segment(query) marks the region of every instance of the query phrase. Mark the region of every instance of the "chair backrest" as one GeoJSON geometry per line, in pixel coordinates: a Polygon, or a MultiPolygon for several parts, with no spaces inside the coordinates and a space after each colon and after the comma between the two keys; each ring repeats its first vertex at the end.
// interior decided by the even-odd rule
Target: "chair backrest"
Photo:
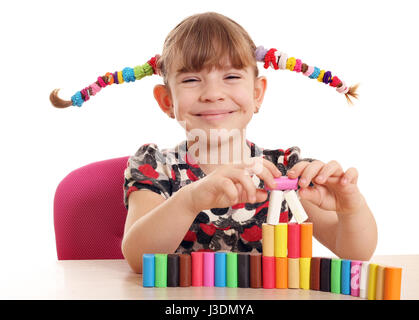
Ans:
{"type": "Polygon", "coordinates": [[[128,156],[92,163],[75,170],[70,173],[60,182],[55,193],[54,202],[54,220],[57,254],[59,260],[78,259],[122,259],[121,244],[127,211],[123,202],[124,171],[127,165],[128,156]]]}

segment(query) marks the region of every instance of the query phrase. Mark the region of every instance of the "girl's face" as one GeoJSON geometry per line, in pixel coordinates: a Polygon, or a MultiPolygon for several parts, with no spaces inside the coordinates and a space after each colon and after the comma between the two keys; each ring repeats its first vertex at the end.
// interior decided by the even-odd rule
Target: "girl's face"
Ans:
{"type": "Polygon", "coordinates": [[[229,60],[225,60],[222,69],[214,68],[212,70],[204,69],[198,72],[179,72],[175,62],[168,77],[168,83],[170,87],[170,93],[166,86],[157,85],[154,90],[154,95],[162,110],[170,116],[175,116],[178,122],[189,132],[194,129],[204,130],[209,138],[210,129],[239,129],[241,133],[246,127],[253,115],[261,106],[266,88],[266,77],[255,78],[253,68],[235,69],[231,66],[229,60]]]}

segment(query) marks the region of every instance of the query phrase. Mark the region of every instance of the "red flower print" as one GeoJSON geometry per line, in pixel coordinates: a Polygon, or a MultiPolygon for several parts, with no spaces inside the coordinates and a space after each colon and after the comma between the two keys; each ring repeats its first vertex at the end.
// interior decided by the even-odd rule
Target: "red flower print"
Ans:
{"type": "Polygon", "coordinates": [[[207,235],[211,236],[215,233],[216,229],[216,227],[212,224],[208,225],[204,223],[200,223],[200,227],[207,235]]]}
{"type": "Polygon", "coordinates": [[[249,242],[258,241],[262,239],[262,232],[261,228],[256,225],[253,226],[244,230],[245,231],[241,234],[242,238],[249,242]]]}
{"type": "Polygon", "coordinates": [[[133,186],[131,186],[127,191],[127,197],[129,197],[130,193],[134,192],[132,191],[136,191],[139,189],[137,187],[133,186]]]}
{"type": "Polygon", "coordinates": [[[233,206],[232,205],[232,209],[240,209],[245,207],[245,203],[239,203],[233,206]]]}
{"type": "Polygon", "coordinates": [[[254,215],[258,214],[260,210],[262,210],[264,208],[269,207],[269,201],[266,201],[266,202],[256,208],[255,213],[254,215]]]}
{"type": "Polygon", "coordinates": [[[196,233],[194,232],[189,230],[186,234],[183,240],[186,241],[195,242],[197,238],[196,233]]]}
{"type": "Polygon", "coordinates": [[[153,167],[149,164],[145,164],[140,166],[139,165],[138,169],[142,174],[148,177],[156,179],[159,177],[159,173],[155,171],[153,167]]]}
{"type": "Polygon", "coordinates": [[[280,215],[279,222],[283,223],[287,223],[288,221],[288,211],[283,211],[285,212],[281,212],[280,215]]]}
{"type": "Polygon", "coordinates": [[[195,181],[199,179],[195,176],[195,173],[194,175],[190,169],[187,169],[187,173],[186,171],[188,177],[191,181],[195,181]]]}

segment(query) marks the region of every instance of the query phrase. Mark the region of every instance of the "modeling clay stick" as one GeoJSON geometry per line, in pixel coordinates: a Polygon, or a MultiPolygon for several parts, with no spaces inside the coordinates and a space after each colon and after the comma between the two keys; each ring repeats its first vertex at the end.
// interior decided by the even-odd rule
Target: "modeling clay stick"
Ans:
{"type": "Polygon", "coordinates": [[[299,273],[300,265],[299,258],[288,258],[288,288],[291,289],[299,289],[300,285],[299,282],[299,277],[300,279],[299,273]]]}
{"type": "Polygon", "coordinates": [[[355,260],[351,261],[351,296],[359,297],[360,289],[360,274],[362,262],[360,261],[355,260]]]}
{"type": "Polygon", "coordinates": [[[296,223],[288,223],[288,237],[287,241],[288,251],[288,258],[300,258],[300,224],[296,223]]]}
{"type": "Polygon", "coordinates": [[[298,178],[292,179],[291,179],[286,176],[282,176],[278,178],[274,178],[276,186],[274,189],[272,189],[267,186],[265,186],[265,189],[270,190],[297,190],[298,188],[298,178]]]}
{"type": "Polygon", "coordinates": [[[375,299],[378,300],[383,300],[384,282],[384,274],[385,266],[379,265],[377,266],[376,285],[376,295],[375,299]]]}
{"type": "Polygon", "coordinates": [[[331,263],[331,259],[329,258],[321,258],[320,265],[320,291],[326,292],[330,292],[330,279],[331,263]]]}
{"type": "Polygon", "coordinates": [[[167,254],[155,254],[155,287],[167,287],[167,254]]]}
{"type": "Polygon", "coordinates": [[[311,258],[312,256],[312,246],[313,228],[313,224],[310,222],[305,222],[300,225],[300,257],[305,258],[311,258]]]}
{"type": "Polygon", "coordinates": [[[267,217],[267,223],[271,225],[275,225],[279,223],[279,220],[281,211],[282,203],[284,198],[283,191],[277,190],[272,190],[270,194],[268,210],[267,217]]]}
{"type": "Polygon", "coordinates": [[[143,287],[154,287],[155,285],[155,259],[154,254],[143,254],[143,287]]]}
{"type": "Polygon", "coordinates": [[[334,257],[331,261],[331,292],[333,293],[340,294],[341,292],[341,259],[335,258],[334,257]]]}
{"type": "Polygon", "coordinates": [[[215,252],[215,279],[214,283],[216,287],[225,287],[226,285],[226,253],[224,252],[215,252]]]}
{"type": "Polygon", "coordinates": [[[192,264],[192,286],[203,286],[203,252],[191,252],[192,264]]]}
{"type": "Polygon", "coordinates": [[[287,289],[288,287],[288,258],[286,257],[275,257],[275,288],[280,289],[287,289]]]}
{"type": "Polygon", "coordinates": [[[238,287],[243,288],[249,288],[250,286],[250,258],[249,254],[245,253],[239,253],[238,256],[238,287]]]}
{"type": "Polygon", "coordinates": [[[214,285],[214,252],[204,252],[203,255],[203,263],[204,267],[203,276],[203,285],[207,287],[213,287],[214,285]]]}
{"type": "Polygon", "coordinates": [[[367,297],[368,276],[369,263],[364,261],[361,266],[360,281],[360,298],[362,298],[366,299],[367,297]]]}
{"type": "Polygon", "coordinates": [[[401,292],[402,269],[403,268],[395,267],[386,267],[384,271],[384,288],[383,299],[386,300],[400,300],[401,292]]]}
{"type": "Polygon", "coordinates": [[[373,263],[370,263],[369,265],[368,276],[368,283],[367,296],[368,300],[375,300],[376,298],[377,269],[378,265],[373,263]]]}
{"type": "Polygon", "coordinates": [[[274,226],[274,253],[275,257],[287,257],[287,253],[288,247],[287,249],[288,238],[288,224],[286,223],[280,223],[274,226]]]}
{"type": "Polygon", "coordinates": [[[266,289],[271,289],[275,288],[275,257],[267,256],[262,256],[262,280],[263,288],[266,289]]]}
{"type": "Polygon", "coordinates": [[[191,286],[191,280],[192,271],[191,260],[191,255],[187,254],[180,254],[179,257],[179,286],[182,287],[187,287],[191,286]]]}
{"type": "Polygon", "coordinates": [[[288,204],[288,205],[294,216],[296,221],[299,223],[302,223],[308,219],[308,217],[298,197],[297,193],[293,190],[289,190],[285,192],[284,193],[284,197],[288,204]]]}
{"type": "Polygon", "coordinates": [[[351,268],[351,261],[349,260],[342,260],[341,265],[341,294],[350,295],[351,290],[350,286],[351,278],[351,272],[350,274],[351,268]]]}
{"type": "Polygon", "coordinates": [[[178,287],[179,285],[179,255],[177,254],[168,254],[167,261],[167,286],[170,287],[178,287]]]}
{"type": "Polygon", "coordinates": [[[300,288],[306,290],[310,289],[310,270],[311,258],[300,258],[299,261],[300,264],[299,277],[300,288]]]}
{"type": "Polygon", "coordinates": [[[253,288],[261,288],[262,286],[262,263],[261,258],[262,260],[262,254],[256,253],[252,254],[250,254],[250,287],[253,288]]]}
{"type": "Polygon", "coordinates": [[[227,287],[237,287],[238,285],[238,267],[237,263],[238,261],[236,252],[228,252],[227,254],[227,258],[226,262],[227,266],[227,277],[226,281],[227,283],[227,287]]]}
{"type": "Polygon", "coordinates": [[[263,256],[274,256],[274,227],[275,226],[264,223],[262,225],[262,250],[263,256]]]}
{"type": "Polygon", "coordinates": [[[313,290],[320,290],[320,270],[321,258],[319,257],[314,257],[311,259],[310,270],[310,289],[313,290]]]}

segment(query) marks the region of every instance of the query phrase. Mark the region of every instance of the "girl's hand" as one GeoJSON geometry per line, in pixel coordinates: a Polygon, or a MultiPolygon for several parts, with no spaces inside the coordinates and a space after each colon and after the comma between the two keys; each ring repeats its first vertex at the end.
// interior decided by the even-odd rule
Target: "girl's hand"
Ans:
{"type": "Polygon", "coordinates": [[[255,174],[268,186],[275,187],[274,177],[279,177],[282,175],[280,170],[271,162],[261,157],[250,158],[249,163],[231,164],[222,165],[208,175],[204,178],[190,184],[193,212],[199,212],[203,210],[214,208],[223,208],[233,206],[239,203],[256,203],[265,201],[267,198],[267,191],[262,189],[257,189],[250,175],[255,174]]]}
{"type": "Polygon", "coordinates": [[[320,208],[325,210],[332,211],[342,214],[349,214],[356,213],[362,204],[363,198],[357,186],[358,172],[355,168],[349,168],[345,173],[338,161],[331,161],[326,164],[320,161],[316,160],[312,162],[302,161],[296,164],[289,170],[287,174],[289,178],[295,178],[300,177],[299,182],[299,194],[301,199],[307,200],[316,205],[320,208]],[[313,182],[314,187],[309,187],[310,182],[313,182]]]}

